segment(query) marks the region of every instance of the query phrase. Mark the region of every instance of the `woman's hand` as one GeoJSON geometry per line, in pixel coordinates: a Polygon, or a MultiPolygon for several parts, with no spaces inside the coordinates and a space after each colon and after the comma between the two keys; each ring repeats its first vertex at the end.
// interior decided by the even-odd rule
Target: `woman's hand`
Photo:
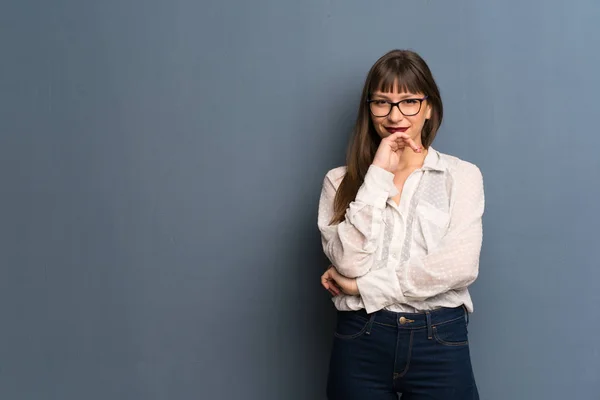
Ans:
{"type": "Polygon", "coordinates": [[[339,274],[335,267],[332,264],[327,270],[321,277],[321,283],[325,289],[329,291],[333,296],[337,296],[341,293],[348,295],[359,295],[356,279],[347,278],[339,274]]]}
{"type": "Polygon", "coordinates": [[[399,164],[401,154],[403,149],[408,145],[414,151],[418,153],[422,151],[421,147],[416,144],[410,137],[409,135],[401,132],[396,132],[382,139],[374,157],[372,164],[384,169],[391,173],[395,172],[399,164]]]}

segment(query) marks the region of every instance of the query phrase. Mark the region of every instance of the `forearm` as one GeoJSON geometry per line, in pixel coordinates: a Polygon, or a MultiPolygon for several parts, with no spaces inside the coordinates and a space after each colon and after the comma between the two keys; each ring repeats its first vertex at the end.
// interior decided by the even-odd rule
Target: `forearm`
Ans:
{"type": "Polygon", "coordinates": [[[326,212],[326,206],[333,201],[330,194],[322,196],[319,225],[321,232],[323,249],[325,254],[341,274],[351,278],[364,275],[370,270],[380,245],[384,224],[384,213],[388,198],[396,194],[397,190],[393,182],[393,174],[375,166],[371,166],[360,189],[346,211],[345,218],[342,222],[331,226],[324,217],[332,212],[326,212]]]}
{"type": "Polygon", "coordinates": [[[392,304],[403,303],[410,301],[421,301],[452,290],[465,288],[475,281],[479,272],[480,241],[472,241],[462,246],[454,247],[454,251],[437,252],[424,257],[418,257],[412,258],[396,268],[382,268],[368,273],[357,279],[357,285],[368,313],[377,310],[392,304]]]}

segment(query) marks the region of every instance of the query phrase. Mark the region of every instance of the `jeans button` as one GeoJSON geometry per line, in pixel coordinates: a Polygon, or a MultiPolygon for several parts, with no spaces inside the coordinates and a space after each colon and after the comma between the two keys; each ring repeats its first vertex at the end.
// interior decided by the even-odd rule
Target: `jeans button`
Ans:
{"type": "Polygon", "coordinates": [[[404,325],[407,321],[405,317],[401,317],[399,320],[400,324],[404,325]]]}

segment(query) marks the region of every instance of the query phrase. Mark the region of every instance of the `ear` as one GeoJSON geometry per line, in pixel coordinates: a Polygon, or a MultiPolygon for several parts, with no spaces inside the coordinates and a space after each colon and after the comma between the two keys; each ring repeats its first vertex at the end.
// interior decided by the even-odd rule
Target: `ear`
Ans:
{"type": "Polygon", "coordinates": [[[431,118],[432,110],[432,108],[430,104],[427,104],[426,114],[426,118],[424,119],[429,120],[431,118]]]}

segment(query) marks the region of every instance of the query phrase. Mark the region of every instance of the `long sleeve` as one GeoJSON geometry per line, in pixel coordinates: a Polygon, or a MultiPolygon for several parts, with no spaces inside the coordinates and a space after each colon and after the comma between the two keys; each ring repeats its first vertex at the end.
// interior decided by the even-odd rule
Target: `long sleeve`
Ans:
{"type": "Polygon", "coordinates": [[[321,235],[323,249],[325,254],[341,274],[351,279],[366,274],[370,269],[374,262],[383,225],[383,216],[388,198],[392,197],[399,192],[393,182],[394,174],[378,167],[371,165],[359,190],[354,201],[350,203],[345,215],[345,221],[331,225],[330,221],[334,213],[334,201],[337,188],[334,174],[335,170],[330,171],[324,180],[319,203],[318,220],[318,225],[321,235]]]}
{"type": "Polygon", "coordinates": [[[484,198],[483,179],[480,171],[474,164],[464,163],[455,176],[451,201],[451,212],[448,230],[436,247],[425,256],[412,257],[395,268],[383,268],[372,271],[357,279],[357,284],[367,312],[373,312],[395,303],[404,303],[408,301],[421,301],[452,290],[468,287],[477,277],[479,269],[479,260],[482,243],[482,218],[484,210],[484,198]]]}

